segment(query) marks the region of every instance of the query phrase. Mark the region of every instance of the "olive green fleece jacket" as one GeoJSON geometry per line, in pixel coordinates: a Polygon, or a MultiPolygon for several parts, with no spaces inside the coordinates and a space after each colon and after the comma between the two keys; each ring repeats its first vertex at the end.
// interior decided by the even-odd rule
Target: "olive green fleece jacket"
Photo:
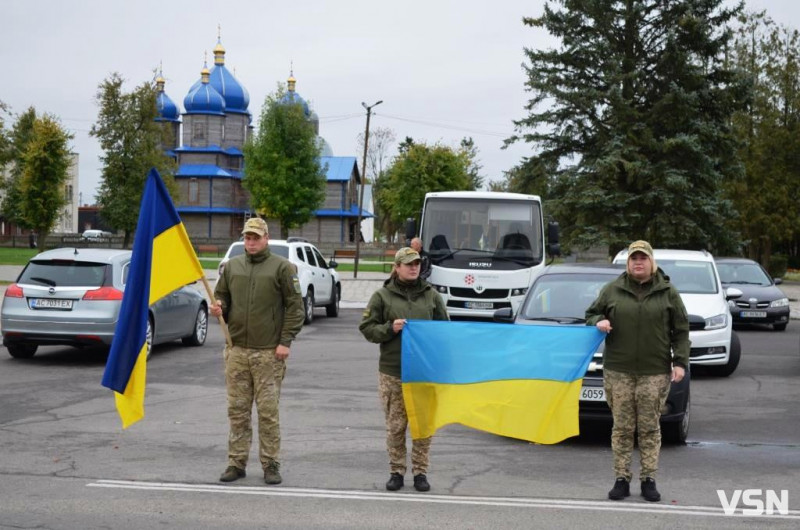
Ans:
{"type": "Polygon", "coordinates": [[[444,304],[440,296],[426,281],[419,279],[407,286],[394,277],[390,277],[372,296],[363,314],[359,329],[367,340],[380,345],[379,372],[396,377],[401,377],[401,335],[394,332],[392,328],[393,321],[397,319],[442,320],[449,320],[444,304]]]}
{"type": "Polygon", "coordinates": [[[659,268],[651,279],[641,284],[625,272],[602,289],[598,297],[586,311],[587,325],[595,325],[604,318],[610,321],[612,329],[606,338],[603,362],[604,368],[636,375],[656,375],[670,372],[673,363],[686,368],[689,363],[690,345],[688,315],[679,293],[659,268]]]}
{"type": "Polygon", "coordinates": [[[289,346],[303,326],[304,314],[300,286],[294,267],[288,260],[273,254],[267,248],[257,253],[236,256],[227,263],[215,289],[215,298],[222,303],[222,311],[234,345],[247,348],[272,349],[279,345],[289,346]]]}

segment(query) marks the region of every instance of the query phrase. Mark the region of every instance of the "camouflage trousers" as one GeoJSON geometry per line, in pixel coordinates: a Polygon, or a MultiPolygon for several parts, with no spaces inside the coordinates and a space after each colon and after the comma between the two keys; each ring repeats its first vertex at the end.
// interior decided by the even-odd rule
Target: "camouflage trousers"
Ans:
{"type": "MultiPolygon", "coordinates": [[[[407,467],[406,433],[408,422],[403,396],[401,379],[379,372],[379,394],[385,415],[386,427],[386,443],[391,473],[405,474],[407,467]]],[[[412,447],[411,462],[413,475],[426,474],[429,466],[429,457],[431,442],[431,437],[412,441],[412,447]]]]}
{"type": "Polygon", "coordinates": [[[229,429],[228,448],[228,465],[242,469],[246,468],[252,440],[252,429],[251,424],[253,403],[255,402],[258,421],[259,447],[259,456],[262,467],[266,468],[270,461],[278,461],[280,446],[279,401],[282,382],[286,371],[285,361],[275,359],[275,349],[254,349],[235,346],[225,348],[224,354],[228,407],[229,429]]]}
{"type": "Polygon", "coordinates": [[[638,430],[638,442],[641,462],[640,479],[655,478],[657,470],[661,443],[660,416],[670,388],[670,374],[638,376],[605,369],[604,374],[604,386],[607,401],[613,415],[613,425],[611,437],[615,477],[623,477],[630,482],[632,476],[630,468],[634,444],[634,432],[638,430]]]}

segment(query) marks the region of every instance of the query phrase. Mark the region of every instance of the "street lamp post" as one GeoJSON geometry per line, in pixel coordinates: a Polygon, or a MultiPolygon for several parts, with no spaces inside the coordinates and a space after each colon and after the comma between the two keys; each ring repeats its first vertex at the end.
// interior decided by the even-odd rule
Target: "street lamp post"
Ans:
{"type": "Polygon", "coordinates": [[[364,189],[366,185],[367,173],[367,158],[368,144],[370,120],[372,108],[384,102],[380,100],[369,106],[362,102],[362,106],[366,109],[367,114],[364,143],[364,147],[362,169],[362,176],[359,197],[357,222],[355,234],[356,242],[356,249],[354,261],[354,278],[357,278],[360,252],[361,227],[363,206],[364,194],[364,189]]]}

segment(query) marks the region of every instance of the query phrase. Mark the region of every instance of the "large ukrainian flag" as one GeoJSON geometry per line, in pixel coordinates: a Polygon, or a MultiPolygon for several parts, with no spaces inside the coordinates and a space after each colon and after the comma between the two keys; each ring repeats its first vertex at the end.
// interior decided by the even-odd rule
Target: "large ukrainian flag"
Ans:
{"type": "Polygon", "coordinates": [[[132,253],[132,259],[120,311],[119,317],[102,381],[102,385],[115,391],[116,404],[124,429],[144,417],[144,398],[146,378],[146,332],[149,306],[176,289],[203,277],[203,270],[192,247],[184,226],[156,169],[150,169],[144,189],[132,253]]]}
{"type": "Polygon", "coordinates": [[[438,428],[451,423],[457,423],[496,434],[544,444],[552,444],[579,434],[578,407],[582,378],[594,353],[605,336],[593,326],[531,326],[488,323],[431,321],[409,321],[402,331],[402,386],[412,437],[416,439],[432,436],[438,428]]]}

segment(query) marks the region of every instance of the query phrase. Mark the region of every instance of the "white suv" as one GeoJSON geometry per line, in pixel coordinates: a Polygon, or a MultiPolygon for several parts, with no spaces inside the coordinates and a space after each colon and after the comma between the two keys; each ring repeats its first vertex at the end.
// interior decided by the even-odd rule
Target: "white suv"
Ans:
{"type": "MultiPolygon", "coordinates": [[[[728,304],[728,299],[735,299],[743,295],[740,290],[732,288],[724,290],[712,255],[705,251],[654,249],[654,259],[680,293],[689,316],[691,348],[690,355],[690,364],[708,366],[717,376],[730,376],[739,364],[741,349],[739,338],[732,328],[732,320],[728,304]]],[[[623,250],[616,255],[613,262],[623,264],[627,262],[627,250],[623,250]]]]}
{"type": "MultiPolygon", "coordinates": [[[[286,240],[269,240],[268,246],[271,252],[287,259],[296,267],[301,289],[304,304],[305,316],[305,323],[310,324],[314,317],[314,307],[325,307],[327,316],[332,317],[338,317],[341,294],[341,285],[339,276],[335,269],[338,264],[333,261],[327,262],[316,247],[304,239],[291,237],[286,240]]],[[[220,277],[228,260],[245,252],[244,245],[242,241],[232,243],[221,261],[218,270],[220,277]]]]}

